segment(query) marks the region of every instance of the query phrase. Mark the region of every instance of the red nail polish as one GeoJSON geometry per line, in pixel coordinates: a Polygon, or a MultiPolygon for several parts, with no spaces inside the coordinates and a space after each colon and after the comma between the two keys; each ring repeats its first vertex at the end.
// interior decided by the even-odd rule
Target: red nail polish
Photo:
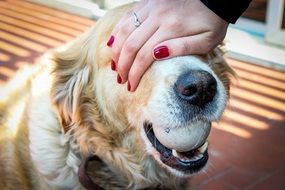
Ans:
{"type": "Polygon", "coordinates": [[[154,56],[156,59],[160,59],[165,58],[169,56],[169,51],[167,46],[160,46],[154,49],[154,56]]]}
{"type": "Polygon", "coordinates": [[[116,69],[116,64],[113,59],[111,62],[111,68],[114,72],[116,69]]]}
{"type": "Polygon", "coordinates": [[[111,35],[107,43],[107,46],[111,47],[113,43],[115,38],[113,37],[115,36],[111,35]]]}
{"type": "Polygon", "coordinates": [[[128,91],[131,91],[131,86],[129,80],[127,86],[128,91]]]}
{"type": "Polygon", "coordinates": [[[120,75],[118,73],[117,77],[117,81],[120,85],[122,83],[122,79],[120,75]]]}

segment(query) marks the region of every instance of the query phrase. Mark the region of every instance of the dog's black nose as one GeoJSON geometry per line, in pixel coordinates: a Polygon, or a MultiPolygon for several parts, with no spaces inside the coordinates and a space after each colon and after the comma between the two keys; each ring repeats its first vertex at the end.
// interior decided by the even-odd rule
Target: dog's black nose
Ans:
{"type": "Polygon", "coordinates": [[[196,105],[202,108],[208,103],[212,101],[216,93],[217,87],[217,83],[215,79],[209,72],[202,70],[194,70],[183,74],[180,76],[175,84],[175,90],[177,94],[180,98],[193,105],[196,105]]]}

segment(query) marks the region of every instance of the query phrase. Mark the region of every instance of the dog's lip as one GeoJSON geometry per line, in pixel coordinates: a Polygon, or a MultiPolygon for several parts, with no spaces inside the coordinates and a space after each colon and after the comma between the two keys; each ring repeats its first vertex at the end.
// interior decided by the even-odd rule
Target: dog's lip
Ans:
{"type": "Polygon", "coordinates": [[[199,147],[190,151],[184,152],[178,152],[174,150],[169,149],[159,142],[155,135],[153,131],[152,126],[149,122],[144,124],[144,129],[149,141],[151,142],[153,146],[160,155],[160,160],[165,164],[170,167],[186,174],[191,174],[197,172],[203,168],[206,164],[208,160],[208,153],[207,151],[208,143],[206,142],[199,147]]]}

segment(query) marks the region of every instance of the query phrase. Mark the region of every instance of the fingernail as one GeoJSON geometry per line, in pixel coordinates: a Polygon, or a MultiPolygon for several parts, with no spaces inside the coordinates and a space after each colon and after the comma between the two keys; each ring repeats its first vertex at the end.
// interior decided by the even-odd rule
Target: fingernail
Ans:
{"type": "Polygon", "coordinates": [[[113,37],[115,36],[111,35],[107,43],[107,46],[111,47],[113,43],[115,38],[113,37]]]}
{"type": "Polygon", "coordinates": [[[169,56],[169,51],[167,46],[160,46],[154,49],[154,56],[156,59],[160,59],[165,58],[169,56]]]}
{"type": "Polygon", "coordinates": [[[120,85],[122,83],[122,79],[120,75],[118,73],[117,77],[117,81],[120,85]]]}
{"type": "Polygon", "coordinates": [[[113,59],[111,62],[111,68],[114,72],[116,69],[116,64],[113,59]]]}
{"type": "Polygon", "coordinates": [[[131,86],[129,80],[127,86],[128,91],[131,91],[131,86]]]}

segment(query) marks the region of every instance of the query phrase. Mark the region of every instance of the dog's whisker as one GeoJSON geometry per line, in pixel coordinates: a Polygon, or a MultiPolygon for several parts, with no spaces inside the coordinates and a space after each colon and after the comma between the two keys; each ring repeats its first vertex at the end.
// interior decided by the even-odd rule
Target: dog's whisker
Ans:
{"type": "Polygon", "coordinates": [[[150,131],[154,128],[150,127],[147,131],[146,133],[148,134],[150,132],[152,132],[150,131]]]}
{"type": "Polygon", "coordinates": [[[153,136],[154,145],[155,149],[157,147],[157,143],[156,138],[157,137],[153,136]]]}

